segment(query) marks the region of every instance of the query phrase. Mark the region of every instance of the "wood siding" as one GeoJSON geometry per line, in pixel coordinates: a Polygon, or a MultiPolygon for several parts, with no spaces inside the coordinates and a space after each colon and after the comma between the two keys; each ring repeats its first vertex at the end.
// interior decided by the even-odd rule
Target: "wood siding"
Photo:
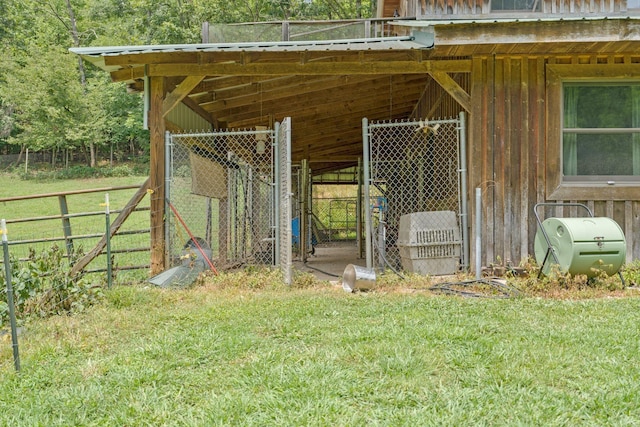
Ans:
{"type": "MultiPolygon", "coordinates": [[[[411,115],[411,119],[445,119],[456,118],[462,110],[460,104],[432,78],[428,76],[423,93],[414,110],[411,115]]],[[[469,85],[470,73],[452,73],[451,77],[460,87],[468,93],[469,85]]]]}
{"type": "Polygon", "coordinates": [[[589,14],[600,13],[613,14],[627,11],[627,0],[600,1],[592,0],[535,0],[530,10],[506,10],[492,11],[491,0],[405,0],[400,2],[399,12],[401,17],[416,17],[420,19],[432,19],[445,18],[450,19],[455,16],[493,17],[497,18],[514,15],[521,18],[545,15],[588,16],[589,14]]]}
{"type": "MultiPolygon", "coordinates": [[[[482,227],[483,253],[481,257],[483,265],[500,261],[510,261],[515,265],[530,257],[535,257],[533,246],[537,225],[533,209],[538,202],[577,202],[586,204],[596,215],[613,218],[621,227],[627,240],[627,262],[640,256],[640,191],[630,200],[616,200],[601,192],[591,200],[550,200],[546,190],[546,180],[555,173],[546,169],[550,162],[546,157],[548,140],[547,131],[549,116],[561,114],[560,105],[549,105],[547,82],[547,64],[614,63],[637,60],[628,56],[618,58],[595,56],[589,57],[572,57],[552,58],[546,57],[478,56],[473,59],[470,87],[473,108],[470,115],[468,139],[469,167],[469,196],[471,236],[475,236],[475,207],[474,194],[477,187],[482,189],[482,227]]],[[[542,219],[551,216],[578,216],[577,208],[559,207],[547,207],[538,211],[542,219]]],[[[471,266],[475,261],[475,254],[471,255],[471,266]]]]}

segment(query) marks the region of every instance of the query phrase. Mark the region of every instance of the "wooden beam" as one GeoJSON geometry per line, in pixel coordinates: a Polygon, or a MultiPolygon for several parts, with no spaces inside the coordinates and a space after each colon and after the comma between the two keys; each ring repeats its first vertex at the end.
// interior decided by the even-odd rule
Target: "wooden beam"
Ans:
{"type": "Polygon", "coordinates": [[[351,87],[347,90],[341,87],[305,93],[287,93],[281,98],[260,103],[259,98],[250,104],[211,112],[213,116],[231,122],[247,119],[265,113],[270,113],[277,117],[288,115],[316,114],[325,111],[337,111],[342,109],[342,114],[347,114],[355,109],[359,109],[358,104],[364,108],[370,108],[379,102],[387,105],[402,101],[406,96],[411,96],[417,91],[418,98],[422,88],[427,80],[426,76],[413,76],[398,77],[403,84],[397,84],[390,90],[389,79],[382,79],[373,85],[362,84],[355,87],[351,87]]]}
{"type": "Polygon", "coordinates": [[[425,60],[427,61],[359,62],[332,62],[296,63],[252,63],[248,64],[230,63],[200,64],[149,64],[148,75],[155,76],[214,75],[343,75],[368,74],[422,74],[434,72],[471,72],[471,60],[449,60],[445,61],[425,60]]]}
{"type": "Polygon", "coordinates": [[[171,93],[167,95],[163,102],[163,117],[166,117],[168,113],[180,103],[206,76],[187,76],[171,93]]]}
{"type": "Polygon", "coordinates": [[[471,98],[469,94],[463,89],[445,72],[430,72],[430,74],[433,78],[436,81],[442,86],[444,90],[452,96],[467,112],[471,112],[471,98]]]}
{"type": "Polygon", "coordinates": [[[281,86],[272,87],[268,85],[268,89],[263,87],[260,83],[253,84],[240,90],[221,91],[216,93],[215,100],[211,102],[202,103],[202,107],[208,111],[216,111],[225,108],[232,108],[255,104],[257,102],[266,102],[280,99],[293,93],[306,95],[307,93],[320,91],[353,85],[360,85],[383,77],[372,75],[364,76],[331,76],[320,79],[309,78],[308,76],[292,78],[289,82],[282,82],[281,86]],[[216,96],[219,92],[220,96],[216,96]]]}
{"type": "MultiPolygon", "coordinates": [[[[149,177],[137,191],[118,215],[110,226],[109,236],[114,236],[129,216],[136,208],[147,193],[149,186],[149,177]]],[[[103,236],[93,249],[86,254],[75,263],[71,269],[70,276],[72,277],[81,271],[94,259],[101,254],[106,245],[107,240],[105,235],[103,236]]]]}
{"type": "Polygon", "coordinates": [[[165,182],[165,128],[163,107],[165,94],[165,78],[156,76],[150,78],[150,107],[148,120],[150,131],[150,162],[151,166],[149,183],[150,199],[151,266],[151,275],[158,274],[166,268],[165,249],[165,182]]]}
{"type": "Polygon", "coordinates": [[[254,95],[275,91],[280,91],[284,88],[294,87],[300,84],[310,84],[315,82],[341,78],[343,76],[299,76],[292,75],[288,76],[277,76],[270,78],[257,78],[254,76],[241,76],[248,81],[242,84],[224,86],[220,84],[215,88],[211,88],[204,93],[200,93],[191,97],[200,104],[212,103],[219,100],[222,101],[229,99],[247,95],[254,95]]]}
{"type": "Polygon", "coordinates": [[[128,67],[113,71],[110,74],[112,81],[114,82],[131,81],[144,78],[144,66],[139,66],[137,67],[128,67]]]}
{"type": "Polygon", "coordinates": [[[307,63],[327,61],[352,62],[363,62],[405,60],[422,60],[427,54],[428,50],[422,49],[375,49],[363,48],[365,49],[341,50],[333,49],[307,50],[254,51],[230,50],[207,51],[197,50],[139,53],[112,55],[103,57],[106,67],[121,66],[138,66],[142,64],[205,64],[236,63],[245,64],[270,62],[271,63],[307,63]]]}

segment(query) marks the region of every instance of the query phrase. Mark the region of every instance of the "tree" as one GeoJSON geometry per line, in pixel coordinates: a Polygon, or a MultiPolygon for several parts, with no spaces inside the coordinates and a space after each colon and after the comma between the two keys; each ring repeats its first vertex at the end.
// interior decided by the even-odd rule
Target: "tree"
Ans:
{"type": "Polygon", "coordinates": [[[8,72],[5,77],[7,83],[0,88],[0,95],[5,103],[12,106],[16,134],[8,139],[10,143],[22,145],[35,150],[50,149],[54,152],[76,146],[80,143],[78,136],[73,131],[84,118],[87,110],[83,100],[76,67],[76,59],[60,48],[43,48],[33,45],[23,56],[11,58],[6,64],[8,72]]]}
{"type": "Polygon", "coordinates": [[[188,43],[200,43],[202,22],[233,23],[279,20],[332,19],[348,19],[372,16],[373,0],[2,0],[0,4],[0,45],[3,65],[0,69],[0,144],[11,144],[36,150],[89,150],[89,164],[96,164],[98,150],[103,147],[113,147],[117,150],[134,153],[145,149],[148,139],[147,133],[142,128],[142,97],[128,95],[124,86],[110,83],[107,73],[94,67],[85,67],[80,58],[67,52],[70,46],[92,46],[188,43]]]}

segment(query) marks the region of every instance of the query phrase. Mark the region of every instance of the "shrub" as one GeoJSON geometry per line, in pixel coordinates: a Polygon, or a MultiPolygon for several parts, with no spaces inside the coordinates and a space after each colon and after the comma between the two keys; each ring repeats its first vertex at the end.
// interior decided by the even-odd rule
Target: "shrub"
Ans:
{"type": "MultiPolygon", "coordinates": [[[[100,300],[103,294],[101,285],[93,285],[83,274],[72,278],[68,276],[68,270],[65,266],[64,255],[58,246],[54,245],[48,250],[38,253],[31,249],[29,259],[21,262],[14,258],[11,259],[11,280],[17,317],[22,318],[30,316],[45,317],[56,314],[78,312],[100,300]]],[[[8,307],[6,303],[6,282],[4,271],[0,280],[0,297],[3,302],[0,306],[0,320],[4,323],[8,318],[8,307]]],[[[74,257],[80,256],[79,251],[74,257]]]]}

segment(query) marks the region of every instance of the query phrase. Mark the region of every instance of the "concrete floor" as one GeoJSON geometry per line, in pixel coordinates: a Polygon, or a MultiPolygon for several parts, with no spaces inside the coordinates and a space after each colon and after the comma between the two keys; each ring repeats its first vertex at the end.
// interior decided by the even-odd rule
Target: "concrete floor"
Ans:
{"type": "Polygon", "coordinates": [[[342,242],[338,243],[326,244],[316,246],[314,255],[310,255],[306,263],[299,261],[294,261],[294,268],[299,271],[311,273],[315,275],[319,280],[325,280],[340,283],[340,279],[344,272],[345,268],[348,264],[353,264],[359,266],[365,266],[366,262],[364,258],[359,258],[356,242],[342,242]]]}

